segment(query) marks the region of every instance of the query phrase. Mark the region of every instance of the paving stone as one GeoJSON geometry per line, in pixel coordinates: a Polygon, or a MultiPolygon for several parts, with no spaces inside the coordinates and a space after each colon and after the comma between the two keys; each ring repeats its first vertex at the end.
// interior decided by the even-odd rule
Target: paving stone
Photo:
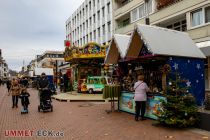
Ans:
{"type": "Polygon", "coordinates": [[[203,135],[190,131],[186,130],[170,129],[159,127],[152,126],[152,120],[139,121],[139,122],[134,121],[134,116],[123,112],[119,113],[116,112],[108,114],[104,111],[110,108],[110,103],[101,103],[73,102],[60,102],[53,99],[54,112],[48,112],[44,113],[42,112],[38,112],[37,106],[39,105],[37,91],[34,89],[28,89],[31,95],[29,109],[29,113],[21,115],[21,105],[19,101],[19,107],[14,109],[11,108],[11,96],[7,96],[6,87],[0,86],[0,132],[1,130],[0,140],[27,139],[27,140],[44,139],[49,140],[53,139],[76,140],[138,140],[168,140],[166,139],[175,140],[202,140],[208,136],[203,135]],[[34,132],[32,137],[23,138],[21,137],[5,137],[5,130],[33,130],[34,132]],[[39,137],[36,135],[39,130],[53,130],[57,132],[60,131],[64,133],[64,137],[39,137]],[[82,104],[85,107],[81,107],[82,104]]]}

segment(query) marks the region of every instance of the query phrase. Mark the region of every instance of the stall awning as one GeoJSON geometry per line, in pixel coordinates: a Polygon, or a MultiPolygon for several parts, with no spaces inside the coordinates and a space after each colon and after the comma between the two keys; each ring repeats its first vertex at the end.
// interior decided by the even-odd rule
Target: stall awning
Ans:
{"type": "Polygon", "coordinates": [[[128,44],[130,39],[130,36],[126,35],[115,34],[112,39],[108,49],[107,54],[105,58],[105,63],[108,64],[116,64],[118,61],[119,57],[124,58],[126,54],[128,48],[128,44]]]}
{"type": "Polygon", "coordinates": [[[192,39],[191,39],[187,33],[171,30],[154,26],[145,25],[137,24],[134,30],[133,34],[129,43],[129,48],[127,52],[126,57],[130,57],[134,58],[138,57],[140,51],[143,45],[142,46],[143,42],[147,48],[153,55],[174,56],[188,57],[197,58],[205,58],[205,56],[201,51],[195,44],[192,39]]]}

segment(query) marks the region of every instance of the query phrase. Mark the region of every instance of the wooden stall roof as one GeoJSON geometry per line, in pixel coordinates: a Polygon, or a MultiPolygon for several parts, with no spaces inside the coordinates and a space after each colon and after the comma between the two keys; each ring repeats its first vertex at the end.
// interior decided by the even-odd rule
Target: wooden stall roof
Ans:
{"type": "Polygon", "coordinates": [[[126,35],[115,34],[113,37],[108,49],[107,54],[105,58],[105,63],[110,64],[116,64],[118,61],[119,57],[124,58],[126,54],[128,48],[128,44],[130,39],[130,36],[126,35]]]}
{"type": "Polygon", "coordinates": [[[147,48],[153,55],[172,56],[188,57],[195,58],[205,58],[205,56],[192,40],[187,33],[177,31],[159,27],[146,25],[138,24],[135,27],[133,34],[129,43],[129,48],[126,53],[126,57],[137,58],[142,47],[143,42],[147,48]]]}

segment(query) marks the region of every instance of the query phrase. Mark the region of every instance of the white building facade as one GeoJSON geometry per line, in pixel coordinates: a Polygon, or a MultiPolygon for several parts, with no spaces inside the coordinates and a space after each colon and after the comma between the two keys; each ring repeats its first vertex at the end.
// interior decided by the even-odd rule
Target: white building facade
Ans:
{"type": "Polygon", "coordinates": [[[81,6],[70,16],[66,22],[66,40],[70,40],[70,42],[76,46],[82,46],[89,42],[95,42],[102,45],[105,45],[111,40],[113,28],[112,30],[112,0],[85,0],[81,6]]]}
{"type": "Polygon", "coordinates": [[[0,78],[1,80],[6,79],[7,79],[9,75],[8,76],[9,71],[8,66],[6,62],[3,58],[2,56],[1,49],[0,50],[0,78]]]}

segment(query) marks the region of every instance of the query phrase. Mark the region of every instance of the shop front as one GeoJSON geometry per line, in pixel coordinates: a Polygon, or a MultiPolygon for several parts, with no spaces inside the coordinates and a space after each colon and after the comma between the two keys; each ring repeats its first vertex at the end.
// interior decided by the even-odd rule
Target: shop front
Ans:
{"type": "MultiPolygon", "coordinates": [[[[183,86],[187,86],[189,92],[195,97],[197,105],[201,105],[203,103],[205,94],[204,73],[204,60],[205,56],[203,54],[195,45],[188,35],[184,33],[161,28],[144,25],[137,25],[134,30],[132,35],[126,43],[116,45],[115,40],[110,44],[105,61],[105,63],[110,64],[117,64],[119,70],[121,74],[118,78],[121,84],[122,88],[121,94],[119,102],[119,110],[135,114],[134,90],[133,88],[134,84],[137,80],[137,75],[144,74],[145,80],[151,91],[147,93],[147,97],[146,116],[152,119],[157,119],[158,114],[161,109],[161,100],[166,100],[167,90],[170,84],[170,80],[178,77],[182,78],[184,82],[183,86]],[[119,53],[118,57],[113,56],[115,50],[115,54],[119,53]]],[[[123,43],[124,37],[119,37],[119,41],[120,39],[123,43]]]]}

